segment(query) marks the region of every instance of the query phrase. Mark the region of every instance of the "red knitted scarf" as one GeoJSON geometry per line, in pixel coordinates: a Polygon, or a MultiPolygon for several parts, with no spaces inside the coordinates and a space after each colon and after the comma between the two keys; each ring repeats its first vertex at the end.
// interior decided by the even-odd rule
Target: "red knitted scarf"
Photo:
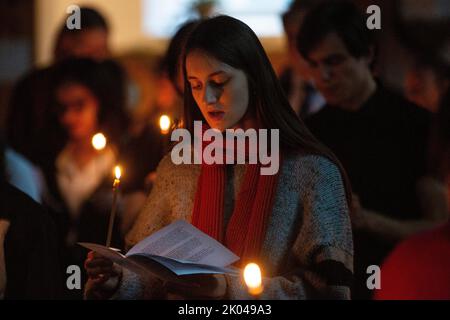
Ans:
{"type": "Polygon", "coordinates": [[[272,209],[279,173],[272,175],[260,175],[261,164],[247,164],[245,174],[235,203],[234,210],[225,231],[224,228],[224,203],[226,180],[226,164],[215,164],[209,165],[202,161],[201,172],[198,182],[193,209],[192,224],[210,236],[222,243],[241,258],[241,263],[258,258],[263,243],[269,216],[272,209]]]}

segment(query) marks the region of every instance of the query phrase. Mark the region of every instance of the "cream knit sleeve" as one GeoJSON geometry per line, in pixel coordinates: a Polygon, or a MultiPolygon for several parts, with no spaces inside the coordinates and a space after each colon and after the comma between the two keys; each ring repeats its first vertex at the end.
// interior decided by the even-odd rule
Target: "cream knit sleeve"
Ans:
{"type": "Polygon", "coordinates": [[[169,218],[171,211],[168,194],[170,189],[170,170],[173,165],[170,158],[170,155],[166,155],[161,161],[156,171],[157,177],[154,185],[149,195],[143,208],[139,214],[131,229],[125,237],[126,250],[128,250],[137,243],[149,235],[170,223],[169,218]]]}
{"type": "MultiPolygon", "coordinates": [[[[353,279],[353,245],[350,218],[343,185],[338,168],[325,158],[321,157],[315,160],[310,168],[304,167],[298,182],[305,186],[300,193],[302,205],[299,213],[302,217],[302,222],[290,251],[288,272],[263,279],[264,291],[260,299],[349,299],[351,283],[353,279]]],[[[228,294],[228,299],[253,299],[248,293],[241,277],[227,276],[228,294]]],[[[279,233],[285,232],[280,222],[279,233]]]]}

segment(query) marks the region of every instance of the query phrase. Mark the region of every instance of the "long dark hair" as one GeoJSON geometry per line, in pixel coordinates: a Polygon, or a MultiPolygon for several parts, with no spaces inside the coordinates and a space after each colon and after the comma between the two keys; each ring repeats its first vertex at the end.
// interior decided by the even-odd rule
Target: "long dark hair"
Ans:
{"type": "Polygon", "coordinates": [[[256,34],[244,23],[234,18],[227,16],[217,16],[198,23],[187,41],[183,61],[183,69],[185,81],[184,108],[184,127],[193,134],[193,121],[198,120],[205,121],[192,95],[186,75],[186,57],[188,53],[196,49],[202,50],[222,62],[242,71],[246,74],[249,86],[249,110],[255,114],[257,123],[261,128],[272,129],[280,129],[280,148],[284,151],[298,151],[308,154],[314,154],[326,157],[339,167],[346,191],[347,201],[351,209],[351,188],[344,169],[334,154],[317,140],[310,132],[291,107],[285,95],[268,58],[256,34]]]}
{"type": "Polygon", "coordinates": [[[163,58],[162,65],[163,70],[167,73],[169,79],[179,95],[182,96],[184,88],[180,88],[178,82],[178,77],[182,67],[181,58],[182,60],[185,45],[190,32],[194,29],[198,21],[199,20],[191,20],[181,25],[170,41],[169,45],[163,58]]]}
{"type": "MultiPolygon", "coordinates": [[[[92,94],[96,97],[99,103],[98,122],[99,128],[107,134],[110,140],[118,144],[128,125],[128,117],[125,112],[124,108],[125,102],[125,77],[120,67],[114,62],[110,60],[106,60],[102,62],[98,62],[88,58],[73,58],[62,61],[54,67],[53,76],[53,92],[55,93],[58,88],[66,84],[71,83],[81,84],[90,90],[92,94]]],[[[55,97],[53,97],[53,117],[57,120],[58,107],[55,97]]]]}

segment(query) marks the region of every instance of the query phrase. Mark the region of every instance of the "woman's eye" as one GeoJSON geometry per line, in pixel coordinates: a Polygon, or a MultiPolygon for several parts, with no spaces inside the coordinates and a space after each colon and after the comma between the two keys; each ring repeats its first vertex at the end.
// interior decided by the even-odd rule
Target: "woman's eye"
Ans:
{"type": "Polygon", "coordinates": [[[219,82],[213,81],[211,82],[212,86],[217,87],[221,87],[226,83],[222,82],[219,82]]]}
{"type": "Polygon", "coordinates": [[[201,85],[196,83],[194,84],[195,83],[191,83],[191,89],[194,90],[199,90],[201,89],[201,85]]]}
{"type": "Polygon", "coordinates": [[[225,79],[227,80],[221,80],[211,81],[211,84],[212,86],[220,88],[226,85],[230,79],[225,79]]]}
{"type": "Polygon", "coordinates": [[[336,56],[338,57],[332,57],[326,60],[326,64],[330,66],[336,66],[342,63],[344,59],[342,57],[336,56]]]}

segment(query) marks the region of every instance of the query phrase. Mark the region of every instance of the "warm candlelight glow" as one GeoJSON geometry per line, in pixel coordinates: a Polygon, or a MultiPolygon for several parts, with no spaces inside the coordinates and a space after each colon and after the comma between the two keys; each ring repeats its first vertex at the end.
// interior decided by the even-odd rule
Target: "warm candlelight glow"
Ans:
{"type": "Polygon", "coordinates": [[[167,134],[168,133],[170,128],[171,122],[170,118],[166,115],[162,115],[160,118],[159,122],[161,130],[161,131],[163,134],[167,134]]]}
{"type": "Polygon", "coordinates": [[[92,138],[92,143],[93,147],[97,150],[101,150],[105,148],[106,144],[106,137],[101,133],[96,133],[92,138]]]}
{"type": "Polygon", "coordinates": [[[115,172],[115,178],[119,180],[121,176],[121,168],[118,166],[116,166],[114,170],[115,172]]]}
{"type": "Polygon", "coordinates": [[[261,271],[259,267],[256,263],[251,263],[247,264],[244,270],[244,279],[249,291],[249,293],[253,295],[257,295],[261,294],[263,290],[262,281],[261,271]]]}

